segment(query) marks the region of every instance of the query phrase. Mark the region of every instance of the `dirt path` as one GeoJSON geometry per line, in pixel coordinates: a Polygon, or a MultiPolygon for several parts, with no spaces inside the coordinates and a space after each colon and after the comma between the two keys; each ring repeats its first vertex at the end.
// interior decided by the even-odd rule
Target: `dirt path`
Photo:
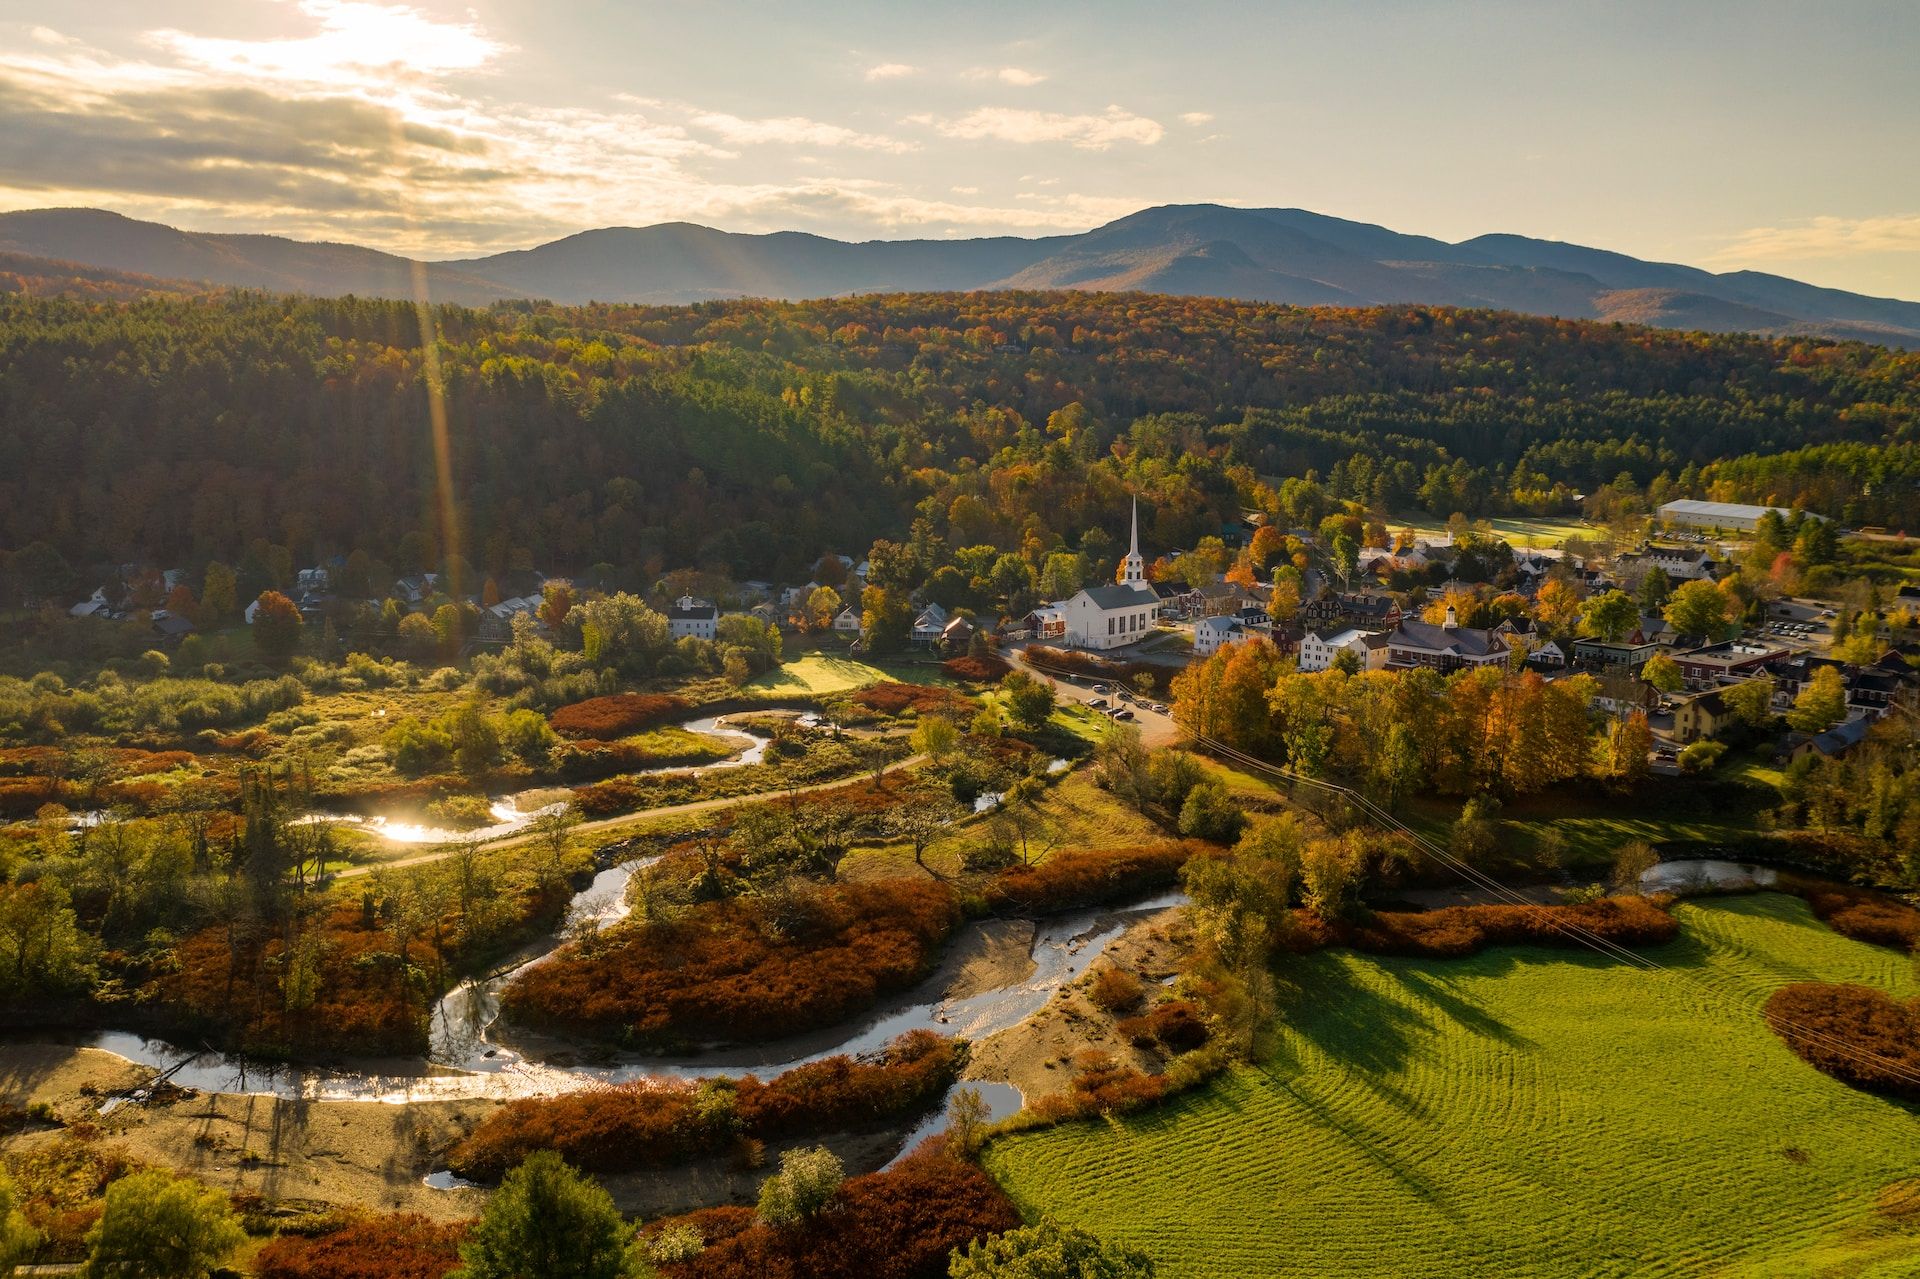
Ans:
{"type": "MultiPolygon", "coordinates": [[[[811,784],[794,789],[782,788],[744,795],[729,796],[665,806],[583,822],[572,828],[574,833],[594,833],[642,821],[712,810],[798,794],[809,794],[849,785],[868,775],[864,774],[811,784]]],[[[433,863],[453,855],[456,848],[439,847],[433,851],[351,868],[338,872],[334,878],[342,881],[378,871],[433,863]]],[[[532,842],[537,837],[529,831],[484,842],[486,847],[496,849],[518,846],[532,842]]],[[[883,775],[912,767],[926,761],[927,755],[917,754],[885,766],[881,771],[883,775]]]]}

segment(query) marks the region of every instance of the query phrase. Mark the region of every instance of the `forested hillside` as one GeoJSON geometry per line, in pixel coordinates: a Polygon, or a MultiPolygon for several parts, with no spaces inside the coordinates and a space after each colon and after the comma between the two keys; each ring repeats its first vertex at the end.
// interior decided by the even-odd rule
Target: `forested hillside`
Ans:
{"type": "MultiPolygon", "coordinates": [[[[1184,547],[1256,505],[1292,526],[1314,522],[1327,500],[1353,497],[1382,512],[1552,513],[1695,496],[1806,502],[1850,522],[1920,525],[1920,356],[1863,345],[1704,335],[1436,308],[1305,309],[1153,295],[1000,294],[879,296],[805,303],[726,302],[687,307],[434,309],[461,552],[483,570],[614,568],[634,575],[694,563],[754,577],[799,569],[827,550],[855,553],[923,517],[922,535],[1037,552],[1114,524],[1126,492],[1140,493],[1154,547],[1184,547]]],[[[359,550],[397,571],[432,567],[444,557],[420,316],[407,304],[244,295],[111,302],[10,296],[0,302],[0,548],[35,553],[13,560],[20,593],[71,588],[83,567],[139,560],[185,565],[283,550],[302,563],[359,550]]]]}

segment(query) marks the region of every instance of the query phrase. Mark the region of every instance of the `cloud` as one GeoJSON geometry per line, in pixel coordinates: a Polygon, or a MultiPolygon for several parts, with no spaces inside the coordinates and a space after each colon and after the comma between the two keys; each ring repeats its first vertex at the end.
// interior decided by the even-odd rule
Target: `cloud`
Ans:
{"type": "MultiPolygon", "coordinates": [[[[410,5],[308,0],[279,11],[295,21],[294,34],[246,41],[170,29],[146,34],[134,55],[107,51],[49,28],[0,42],[0,209],[84,204],[200,230],[265,231],[307,239],[346,240],[398,252],[444,257],[518,247],[596,226],[690,219],[756,231],[810,224],[831,234],[949,231],[1035,232],[1080,229],[1138,208],[1143,199],[1057,190],[1038,200],[973,201],[974,187],[926,192],[884,167],[878,174],[806,172],[796,150],[828,151],[840,163],[907,152],[922,144],[799,116],[750,118],[690,103],[623,94],[583,95],[565,106],[517,101],[502,91],[513,50],[471,20],[442,20],[410,5]]],[[[1116,108],[1087,117],[987,111],[921,125],[957,136],[1063,142],[1086,148],[1158,140],[1159,125],[1116,108]]]]}
{"type": "Polygon", "coordinates": [[[1045,74],[1018,67],[1009,66],[999,68],[977,67],[962,73],[966,79],[981,80],[993,79],[1015,87],[1030,87],[1040,84],[1048,78],[1045,74]]]}
{"type": "Polygon", "coordinates": [[[883,63],[871,67],[864,73],[864,79],[870,82],[907,78],[919,74],[919,68],[909,64],[899,63],[883,63]]]}
{"type": "Polygon", "coordinates": [[[1149,146],[1157,143],[1165,134],[1164,127],[1154,120],[1129,112],[1118,106],[1109,106],[1103,114],[1067,114],[1008,108],[982,107],[957,118],[928,120],[943,136],[972,140],[987,139],[1022,144],[1064,142],[1081,149],[1104,150],[1121,141],[1149,146]]]}
{"type": "Polygon", "coordinates": [[[412,7],[339,0],[302,0],[297,8],[319,26],[313,34],[294,38],[247,40],[199,36],[171,29],[149,33],[149,41],[178,55],[185,62],[211,71],[265,77],[308,84],[359,85],[400,75],[417,76],[481,68],[507,50],[473,24],[440,21],[412,7]]]}
{"type": "Polygon", "coordinates": [[[1757,261],[1837,258],[1881,253],[1920,252],[1920,213],[1862,218],[1820,216],[1783,226],[1747,229],[1707,259],[1710,263],[1723,264],[1757,261]]]}
{"type": "Polygon", "coordinates": [[[1182,122],[1190,126],[1197,127],[1209,123],[1215,118],[1211,112],[1193,111],[1180,114],[1179,118],[1182,122]]]}
{"type": "Polygon", "coordinates": [[[690,124],[708,130],[737,145],[784,144],[792,145],[841,146],[900,153],[916,149],[915,144],[879,135],[865,134],[844,127],[800,117],[749,119],[723,113],[706,112],[691,116],[690,124]]]}

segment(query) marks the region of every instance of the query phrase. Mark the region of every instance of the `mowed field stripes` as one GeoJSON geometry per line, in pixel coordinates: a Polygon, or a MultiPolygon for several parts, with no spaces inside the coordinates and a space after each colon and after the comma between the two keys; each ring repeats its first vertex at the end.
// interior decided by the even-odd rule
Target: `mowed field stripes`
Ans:
{"type": "Polygon", "coordinates": [[[1860,981],[1904,997],[1920,994],[1911,959],[1833,934],[1796,899],[1770,894],[1680,905],[1681,938],[1651,954],[1674,972],[1649,971],[1579,951],[1508,947],[1453,961],[1393,959],[1335,950],[1279,961],[1282,1015],[1263,1059],[1153,1113],[1012,1136],[990,1146],[986,1164],[1029,1214],[1048,1213],[1150,1251],[1166,1276],[1754,1275],[1920,1273],[1920,1224],[1877,1215],[1875,1197],[1891,1183],[1920,1176],[1920,1109],[1857,1092],[1809,1068],[1769,1031],[1757,1010],[1770,991],[1793,980],[1860,981]],[[1750,1018],[1680,975],[1710,977],[1753,994],[1750,1018]]]}

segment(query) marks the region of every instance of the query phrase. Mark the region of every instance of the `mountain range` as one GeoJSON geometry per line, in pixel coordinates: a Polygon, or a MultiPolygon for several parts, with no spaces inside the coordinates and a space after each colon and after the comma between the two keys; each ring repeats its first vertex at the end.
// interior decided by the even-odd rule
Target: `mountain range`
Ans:
{"type": "Polygon", "coordinates": [[[194,233],[97,209],[42,209],[0,214],[0,252],[166,279],[309,294],[411,297],[421,282],[434,300],[479,305],[504,298],[673,304],[742,296],[796,299],[865,292],[1006,289],[1130,290],[1306,305],[1426,303],[1703,330],[1812,335],[1920,348],[1920,303],[1866,296],[1752,271],[1716,273],[1568,243],[1494,233],[1455,243],[1297,209],[1248,209],[1197,203],[1149,208],[1083,233],[1045,237],[847,242],[796,231],[743,235],[681,222],[587,231],[525,250],[455,260],[418,261],[350,244],[299,241],[271,235],[194,233]]]}

